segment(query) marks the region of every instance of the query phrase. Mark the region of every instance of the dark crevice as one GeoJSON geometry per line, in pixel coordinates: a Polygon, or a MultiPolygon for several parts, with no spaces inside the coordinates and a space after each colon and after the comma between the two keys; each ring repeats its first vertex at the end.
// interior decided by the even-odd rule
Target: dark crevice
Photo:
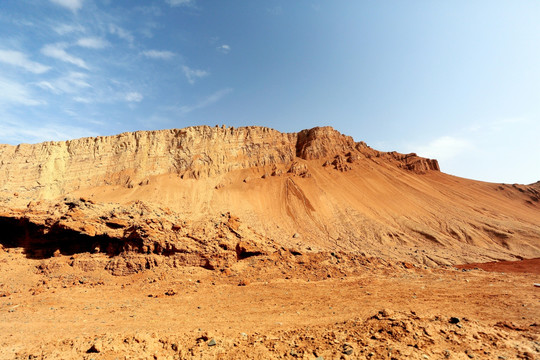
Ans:
{"type": "Polygon", "coordinates": [[[0,227],[2,234],[0,237],[0,244],[6,248],[23,248],[27,258],[36,259],[44,259],[52,257],[56,255],[65,255],[69,256],[80,253],[93,253],[98,252],[105,253],[110,256],[115,256],[125,251],[142,250],[142,239],[133,238],[129,239],[121,239],[110,237],[105,235],[90,236],[71,229],[67,229],[63,228],[57,224],[52,225],[51,227],[35,224],[23,218],[0,217],[0,227]]]}

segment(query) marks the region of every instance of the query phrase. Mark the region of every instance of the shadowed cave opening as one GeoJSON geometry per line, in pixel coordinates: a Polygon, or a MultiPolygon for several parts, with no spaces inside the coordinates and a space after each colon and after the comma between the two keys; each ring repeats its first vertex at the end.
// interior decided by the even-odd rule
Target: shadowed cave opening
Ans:
{"type": "Polygon", "coordinates": [[[90,236],[70,229],[65,229],[57,224],[48,227],[30,222],[26,219],[22,219],[6,217],[0,217],[0,244],[5,248],[23,248],[27,258],[34,259],[46,259],[55,256],[55,253],[69,256],[81,253],[93,253],[98,252],[105,253],[111,257],[118,255],[124,251],[128,251],[134,249],[142,249],[142,239],[118,239],[103,235],[90,236]]]}

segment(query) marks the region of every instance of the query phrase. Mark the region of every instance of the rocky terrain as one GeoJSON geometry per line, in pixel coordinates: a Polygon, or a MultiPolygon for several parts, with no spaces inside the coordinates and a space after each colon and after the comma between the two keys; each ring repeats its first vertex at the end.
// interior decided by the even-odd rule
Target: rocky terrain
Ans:
{"type": "Polygon", "coordinates": [[[540,353],[538,318],[540,312],[539,281],[540,235],[540,184],[494,184],[459,178],[441,172],[437,161],[410,154],[377,151],[326,126],[289,134],[262,127],[233,128],[201,126],[182,129],[128,133],[112,136],[28,145],[0,145],[0,328],[4,335],[0,341],[0,358],[96,358],[208,358],[401,359],[536,358],[540,353]]]}

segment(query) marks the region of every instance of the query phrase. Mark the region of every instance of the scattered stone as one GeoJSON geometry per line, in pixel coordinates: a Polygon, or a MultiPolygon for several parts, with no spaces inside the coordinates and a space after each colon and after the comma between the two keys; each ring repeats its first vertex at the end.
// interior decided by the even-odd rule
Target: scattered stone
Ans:
{"type": "Polygon", "coordinates": [[[298,353],[293,349],[294,350],[290,350],[289,354],[294,357],[297,357],[298,355],[298,353]]]}
{"type": "Polygon", "coordinates": [[[102,342],[98,340],[99,341],[95,341],[93,345],[87,350],[87,353],[98,353],[102,352],[103,349],[102,342]]]}
{"type": "Polygon", "coordinates": [[[217,344],[216,340],[212,338],[208,343],[208,345],[209,347],[217,345],[217,344]]]}
{"type": "Polygon", "coordinates": [[[302,177],[302,178],[311,177],[311,174],[306,164],[301,163],[297,162],[294,162],[288,171],[288,173],[302,177]]]}
{"type": "Polygon", "coordinates": [[[443,356],[444,354],[445,358],[450,358],[451,354],[451,352],[447,349],[443,351],[443,356]]]}
{"type": "Polygon", "coordinates": [[[449,323],[453,324],[457,324],[461,321],[460,318],[456,317],[452,317],[449,319],[449,323]]]}
{"type": "Polygon", "coordinates": [[[293,236],[293,238],[297,238],[301,236],[297,233],[294,233],[293,236]]]}
{"type": "Polygon", "coordinates": [[[354,350],[351,344],[349,343],[344,343],[343,346],[342,353],[346,355],[352,355],[354,351],[354,350]]]}
{"type": "Polygon", "coordinates": [[[410,263],[406,262],[402,262],[403,267],[406,269],[414,269],[414,265],[410,263]]]}

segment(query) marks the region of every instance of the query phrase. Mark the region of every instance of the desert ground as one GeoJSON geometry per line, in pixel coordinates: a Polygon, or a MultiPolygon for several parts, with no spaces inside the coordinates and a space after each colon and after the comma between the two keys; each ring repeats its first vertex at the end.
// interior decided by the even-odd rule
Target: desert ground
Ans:
{"type": "Polygon", "coordinates": [[[540,258],[516,269],[507,265],[491,266],[487,272],[479,268],[464,270],[451,267],[434,269],[375,259],[366,259],[352,267],[345,254],[326,255],[337,259],[342,258],[345,265],[323,266],[318,256],[298,255],[277,269],[270,269],[273,259],[245,259],[226,272],[190,267],[172,270],[158,268],[127,276],[114,276],[102,271],[81,271],[69,266],[69,256],[30,261],[16,248],[1,253],[0,274],[0,331],[0,358],[7,359],[243,359],[301,358],[309,359],[537,359],[540,353],[540,288],[533,285],[540,280],[540,258]]]}

